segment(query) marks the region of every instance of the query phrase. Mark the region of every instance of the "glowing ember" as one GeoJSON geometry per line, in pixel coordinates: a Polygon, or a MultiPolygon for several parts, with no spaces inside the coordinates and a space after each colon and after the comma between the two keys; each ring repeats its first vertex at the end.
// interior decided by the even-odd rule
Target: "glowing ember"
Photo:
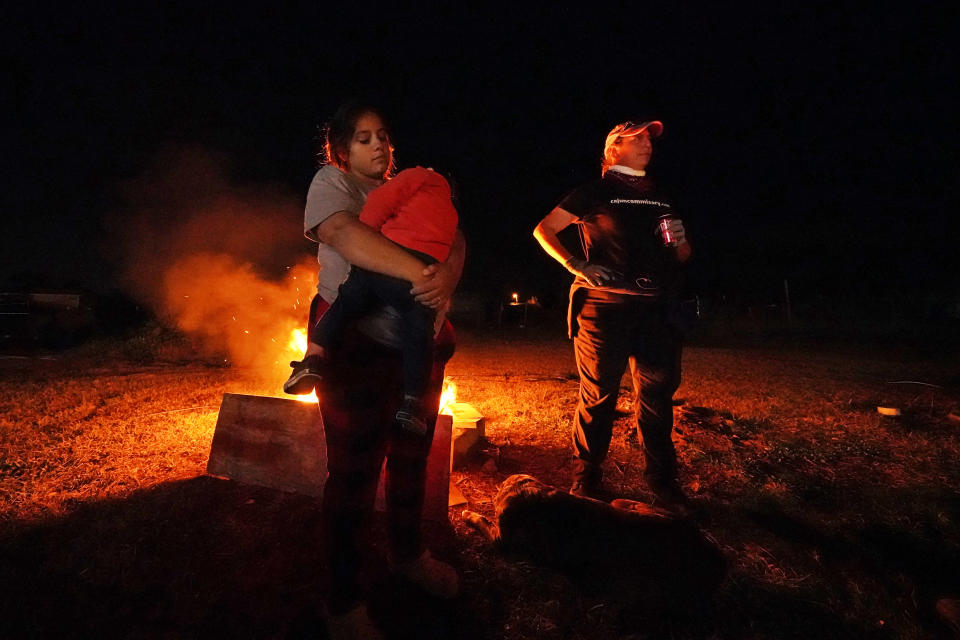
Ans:
{"type": "Polygon", "coordinates": [[[439,413],[453,416],[453,406],[456,401],[456,393],[457,389],[456,384],[447,378],[444,379],[440,402],[440,408],[439,413]]]}
{"type": "MultiPolygon", "coordinates": [[[[287,347],[294,354],[292,359],[301,359],[307,347],[307,331],[304,329],[293,329],[287,347]]],[[[306,403],[318,403],[318,398],[314,389],[310,394],[293,397],[297,400],[306,403]]]]}

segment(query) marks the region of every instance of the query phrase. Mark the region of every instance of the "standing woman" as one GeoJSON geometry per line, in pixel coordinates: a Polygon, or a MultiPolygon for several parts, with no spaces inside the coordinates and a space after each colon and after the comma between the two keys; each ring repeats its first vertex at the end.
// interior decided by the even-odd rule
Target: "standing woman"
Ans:
{"type": "MultiPolygon", "coordinates": [[[[453,353],[453,331],[446,321],[435,341],[434,366],[424,404],[434,407],[425,436],[414,436],[394,425],[394,417],[403,397],[397,314],[384,306],[356,323],[329,355],[335,374],[320,381],[317,388],[322,401],[329,470],[323,496],[324,551],[329,563],[327,594],[330,637],[380,637],[369,617],[358,582],[368,524],[373,512],[380,470],[386,457],[386,494],[391,567],[396,574],[437,597],[454,598],[458,588],[458,576],[451,566],[433,558],[423,545],[420,529],[425,484],[426,460],[432,440],[445,363],[453,353]]],[[[446,262],[428,266],[357,219],[367,195],[388,178],[393,165],[391,137],[385,119],[377,108],[359,103],[343,104],[328,124],[325,149],[328,163],[317,172],[309,189],[305,211],[305,235],[318,243],[318,293],[311,306],[311,324],[331,306],[352,265],[411,282],[418,301],[438,310],[446,306],[459,279],[465,254],[463,236],[458,232],[446,262]]]]}
{"type": "Polygon", "coordinates": [[[651,139],[659,136],[663,127],[660,121],[626,122],[614,127],[605,140],[601,178],[574,190],[535,227],[534,235],[546,252],[576,276],[570,291],[569,327],[580,377],[579,401],[574,420],[573,440],[575,459],[571,494],[594,497],[600,493],[603,463],[609,447],[621,377],[628,363],[633,378],[635,415],[639,434],[643,441],[648,485],[660,502],[677,503],[684,499],[677,479],[675,451],[671,436],[673,423],[672,398],[680,382],[681,335],[669,320],[680,289],[682,268],[693,252],[669,200],[645,174],[652,152],[651,139]],[[579,226],[585,259],[579,259],[566,250],[556,234],[573,223],[579,226]]]}

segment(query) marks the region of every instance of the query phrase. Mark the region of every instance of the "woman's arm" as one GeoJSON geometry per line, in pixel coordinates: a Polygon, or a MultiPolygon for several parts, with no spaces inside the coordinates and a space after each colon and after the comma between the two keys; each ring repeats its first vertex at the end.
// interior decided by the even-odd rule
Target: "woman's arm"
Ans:
{"type": "Polygon", "coordinates": [[[543,249],[553,258],[565,266],[567,261],[574,257],[563,245],[558,237],[558,233],[574,223],[576,219],[574,215],[557,206],[546,216],[540,222],[535,228],[533,234],[543,249]]]}
{"type": "Polygon", "coordinates": [[[313,229],[313,234],[319,241],[332,247],[350,264],[378,273],[407,280],[416,285],[422,284],[428,279],[424,274],[424,263],[358,220],[357,217],[345,211],[341,211],[331,215],[313,229]]]}
{"type": "Polygon", "coordinates": [[[544,217],[534,230],[533,234],[545,251],[553,258],[562,264],[571,273],[584,279],[593,286],[598,286],[614,278],[613,272],[605,267],[591,264],[572,255],[563,245],[558,237],[558,233],[576,221],[578,217],[559,207],[555,207],[548,215],[544,217]]]}

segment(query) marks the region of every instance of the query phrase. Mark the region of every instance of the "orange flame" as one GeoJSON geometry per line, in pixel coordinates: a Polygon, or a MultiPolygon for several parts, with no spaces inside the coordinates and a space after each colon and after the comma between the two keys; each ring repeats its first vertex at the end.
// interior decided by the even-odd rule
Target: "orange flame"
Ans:
{"type": "Polygon", "coordinates": [[[288,344],[288,348],[295,352],[297,355],[301,355],[306,351],[308,343],[307,337],[307,333],[305,329],[292,329],[290,340],[288,344]]]}
{"type": "Polygon", "coordinates": [[[440,401],[440,405],[439,413],[446,415],[453,415],[453,406],[456,402],[456,397],[457,387],[455,383],[448,378],[444,379],[440,401]]]}
{"type": "MultiPolygon", "coordinates": [[[[290,339],[286,348],[293,353],[294,359],[301,358],[306,351],[308,342],[307,337],[307,330],[300,328],[292,329],[290,339]]],[[[294,396],[296,400],[306,403],[318,403],[318,398],[315,390],[308,395],[294,396]]]]}

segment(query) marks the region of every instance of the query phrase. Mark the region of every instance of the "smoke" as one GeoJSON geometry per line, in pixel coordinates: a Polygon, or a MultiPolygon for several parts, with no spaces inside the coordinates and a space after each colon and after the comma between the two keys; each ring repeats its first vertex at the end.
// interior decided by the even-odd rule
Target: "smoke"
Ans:
{"type": "Polygon", "coordinates": [[[226,353],[234,364],[249,367],[286,369],[289,358],[301,355],[287,348],[292,330],[305,328],[307,310],[315,288],[316,265],[312,245],[302,234],[302,197],[274,184],[239,184],[230,178],[230,165],[226,157],[195,147],[166,148],[154,158],[146,172],[121,186],[123,206],[110,220],[111,247],[122,267],[123,280],[130,294],[151,307],[161,319],[182,329],[209,353],[226,353]]]}
{"type": "Polygon", "coordinates": [[[199,340],[208,348],[228,352],[234,362],[240,366],[287,369],[289,358],[302,356],[289,347],[293,329],[305,329],[306,313],[313,291],[311,284],[316,270],[306,264],[292,267],[287,278],[280,281],[270,281],[257,274],[251,264],[242,264],[230,255],[201,253],[180,259],[165,272],[163,310],[175,320],[180,329],[199,340]]]}

